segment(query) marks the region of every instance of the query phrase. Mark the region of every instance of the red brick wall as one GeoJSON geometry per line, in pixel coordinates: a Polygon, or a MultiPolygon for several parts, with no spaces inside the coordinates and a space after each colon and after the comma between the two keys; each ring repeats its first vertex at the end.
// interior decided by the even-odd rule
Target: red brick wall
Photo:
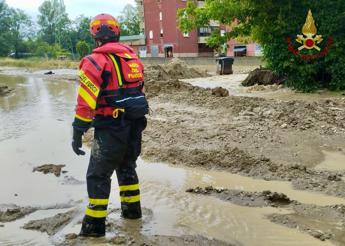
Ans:
{"type": "Polygon", "coordinates": [[[144,0],[145,26],[145,31],[147,42],[148,49],[148,53],[150,53],[149,45],[159,45],[161,54],[164,54],[164,44],[172,44],[174,48],[173,50],[174,54],[177,53],[198,53],[198,42],[197,31],[191,32],[188,38],[183,37],[182,33],[177,29],[177,9],[185,7],[186,2],[181,0],[161,0],[160,3],[155,0],[144,0]],[[152,29],[154,38],[151,41],[149,34],[152,29]],[[162,11],[162,21],[160,21],[159,14],[162,11]],[[163,29],[163,38],[160,37],[161,29],[163,29]]]}

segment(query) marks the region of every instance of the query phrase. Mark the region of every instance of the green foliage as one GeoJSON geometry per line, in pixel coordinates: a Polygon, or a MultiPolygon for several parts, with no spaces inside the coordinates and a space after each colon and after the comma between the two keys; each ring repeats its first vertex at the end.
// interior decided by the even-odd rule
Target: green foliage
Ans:
{"type": "Polygon", "coordinates": [[[0,44],[1,42],[0,51],[0,56],[6,56],[13,52],[17,58],[19,52],[25,52],[23,43],[23,39],[29,37],[32,32],[29,31],[32,26],[32,24],[30,19],[22,10],[10,8],[4,1],[0,1],[0,44]]]}
{"type": "Polygon", "coordinates": [[[70,23],[63,0],[45,0],[39,8],[40,15],[38,17],[38,24],[40,27],[40,37],[46,42],[50,44],[58,43],[61,44],[64,39],[64,36],[66,33],[70,23]]]}
{"type": "Polygon", "coordinates": [[[76,43],[76,47],[77,53],[78,53],[80,58],[84,57],[85,56],[90,53],[90,48],[87,42],[85,41],[78,41],[77,45],[76,43]]]}
{"type": "MultiPolygon", "coordinates": [[[[312,91],[319,88],[329,88],[333,90],[345,90],[345,30],[344,26],[345,20],[345,1],[341,0],[321,0],[317,1],[297,0],[282,0],[278,1],[266,0],[206,0],[203,8],[196,8],[195,4],[191,2],[188,3],[186,8],[178,12],[180,30],[185,31],[189,31],[195,28],[207,25],[210,20],[217,20],[222,24],[232,27],[231,31],[225,34],[227,39],[250,36],[256,41],[261,44],[263,48],[264,58],[268,67],[277,73],[288,78],[287,85],[293,88],[304,91],[312,91]],[[297,49],[301,45],[295,41],[297,34],[302,34],[302,29],[309,9],[311,9],[318,29],[318,34],[323,35],[324,41],[320,44],[320,48],[324,49],[327,43],[327,39],[331,37],[334,39],[334,43],[326,56],[313,60],[304,60],[299,57],[297,57],[288,50],[287,38],[291,38],[294,48],[297,49]]],[[[219,32],[213,34],[209,41],[214,46],[217,42],[223,42],[219,32]]],[[[317,54],[315,50],[310,51],[302,50],[301,53],[305,55],[317,54]]]]}
{"type": "Polygon", "coordinates": [[[138,11],[135,7],[130,4],[127,4],[122,11],[120,16],[118,18],[119,24],[120,22],[121,31],[121,35],[124,36],[136,35],[140,34],[141,30],[140,29],[140,21],[138,11]]]}

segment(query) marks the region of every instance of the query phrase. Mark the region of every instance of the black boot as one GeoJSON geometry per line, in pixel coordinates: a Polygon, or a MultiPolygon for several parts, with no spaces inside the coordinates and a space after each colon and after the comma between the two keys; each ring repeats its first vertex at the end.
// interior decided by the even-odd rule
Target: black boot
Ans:
{"type": "Polygon", "coordinates": [[[85,216],[83,220],[82,225],[81,232],[80,230],[79,236],[86,237],[101,237],[105,236],[105,218],[101,218],[101,219],[89,217],[90,216],[85,216]]]}
{"type": "Polygon", "coordinates": [[[121,214],[123,218],[128,219],[138,219],[142,218],[142,213],[141,209],[140,202],[136,203],[128,204],[122,203],[121,206],[122,212],[121,214]]]}

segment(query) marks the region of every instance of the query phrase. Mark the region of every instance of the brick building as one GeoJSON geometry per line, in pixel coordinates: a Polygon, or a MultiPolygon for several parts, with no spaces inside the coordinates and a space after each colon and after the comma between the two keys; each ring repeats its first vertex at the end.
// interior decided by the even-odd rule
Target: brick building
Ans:
{"type": "MultiPolygon", "coordinates": [[[[210,56],[214,56],[214,50],[206,46],[206,39],[210,34],[213,28],[219,28],[219,24],[216,22],[211,22],[209,27],[200,28],[189,33],[182,33],[177,27],[177,9],[186,7],[186,0],[136,0],[141,18],[142,28],[146,38],[146,46],[139,47],[139,52],[142,57],[187,57],[210,56]]],[[[236,54],[247,55],[252,56],[256,54],[256,44],[240,45],[233,41],[228,42],[229,47],[227,55],[232,56],[236,54]]],[[[199,0],[197,4],[201,7],[204,2],[199,0]]]]}

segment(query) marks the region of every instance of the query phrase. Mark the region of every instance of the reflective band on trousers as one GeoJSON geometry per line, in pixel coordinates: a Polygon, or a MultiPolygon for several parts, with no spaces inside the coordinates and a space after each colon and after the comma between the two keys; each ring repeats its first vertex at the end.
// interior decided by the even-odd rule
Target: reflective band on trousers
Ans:
{"type": "Polygon", "coordinates": [[[135,184],[133,185],[126,185],[120,186],[120,191],[132,191],[139,190],[139,184],[135,184]]]}
{"type": "Polygon", "coordinates": [[[126,203],[135,203],[140,201],[140,195],[136,195],[138,196],[132,196],[126,197],[122,196],[121,198],[121,202],[126,203]]]}
{"type": "Polygon", "coordinates": [[[90,197],[89,202],[90,204],[95,205],[108,205],[109,199],[91,199],[90,197]]]}
{"type": "Polygon", "coordinates": [[[107,217],[107,211],[105,210],[103,211],[99,211],[93,210],[89,208],[87,208],[85,214],[91,217],[98,218],[103,218],[107,217]]]}

